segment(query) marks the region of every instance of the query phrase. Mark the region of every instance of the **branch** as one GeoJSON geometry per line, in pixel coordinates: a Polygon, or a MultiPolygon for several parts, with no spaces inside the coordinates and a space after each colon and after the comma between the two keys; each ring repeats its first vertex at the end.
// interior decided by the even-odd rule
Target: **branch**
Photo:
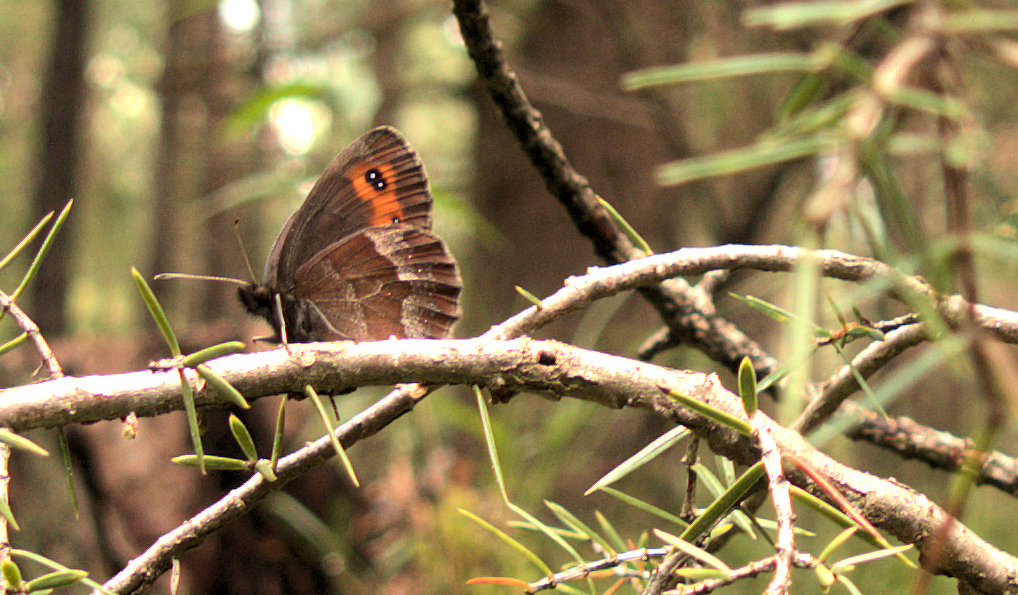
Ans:
{"type": "MultiPolygon", "coordinates": [[[[700,595],[713,592],[720,588],[734,583],[738,580],[755,577],[766,572],[773,572],[778,562],[776,555],[762,560],[755,561],[733,570],[727,578],[710,579],[702,581],[693,585],[686,586],[677,591],[680,595],[700,595]]],[[[818,562],[809,554],[801,553],[795,555],[792,560],[793,565],[799,568],[814,568],[818,562]]]]}
{"type": "MultiPolygon", "coordinates": [[[[544,180],[549,192],[563,205],[579,231],[589,239],[598,255],[611,265],[644,256],[614,224],[587,180],[572,167],[559,144],[543,121],[540,112],[531,104],[514,74],[506,64],[501,45],[494,37],[486,10],[480,0],[454,0],[453,7],[466,47],[479,75],[523,150],[544,180]]],[[[699,291],[695,293],[683,279],[671,280],[642,288],[641,292],[658,312],[667,326],[695,343],[710,357],[735,371],[744,356],[750,356],[760,378],[778,367],[777,362],[763,351],[759,345],[722,317],[711,311],[703,309],[699,291]]]]}
{"type": "MultiPolygon", "coordinates": [[[[55,379],[63,376],[63,370],[36,323],[23,311],[18,307],[13,297],[4,292],[0,291],[0,317],[9,312],[14,321],[19,325],[25,336],[30,338],[49,370],[50,378],[55,379]]],[[[0,501],[10,504],[10,478],[9,471],[11,448],[6,444],[0,444],[0,501]]],[[[0,559],[10,560],[10,547],[8,521],[0,519],[0,544],[4,544],[0,550],[0,559]]]]}
{"type": "Polygon", "coordinates": [[[756,418],[765,416],[758,411],[753,414],[754,433],[761,450],[761,454],[768,479],[771,498],[774,504],[778,529],[775,547],[776,553],[775,557],[776,563],[774,575],[766,591],[767,595],[788,594],[791,583],[791,569],[795,555],[793,523],[794,515],[792,507],[789,483],[785,477],[780,453],[776,444],[767,431],[761,428],[761,424],[756,423],[756,418]]]}
{"type": "Polygon", "coordinates": [[[809,433],[825,420],[852,394],[860,388],[853,369],[865,379],[884,367],[887,363],[908,349],[929,339],[921,324],[907,326],[890,332],[885,336],[885,340],[870,344],[854,357],[850,365],[842,366],[826,381],[822,384],[819,396],[810,402],[791,427],[804,434],[809,433]]]}
{"type": "Polygon", "coordinates": [[[63,371],[51,349],[33,320],[18,307],[13,298],[0,290],[0,318],[4,312],[8,312],[23,331],[32,341],[49,370],[51,379],[63,376],[63,371]]]}
{"type": "Polygon", "coordinates": [[[656,284],[676,276],[699,275],[715,270],[751,269],[774,272],[790,272],[804,258],[814,259],[824,276],[847,281],[860,282],[879,277],[890,279],[900,288],[897,292],[931,300],[937,307],[939,314],[950,322],[961,320],[968,315],[970,306],[974,309],[979,326],[1007,342],[1018,342],[1018,313],[981,305],[972,305],[959,296],[938,296],[922,278],[907,275],[879,261],[834,250],[814,250],[776,245],[766,246],[727,245],[707,248],[684,248],[673,252],[651,256],[606,268],[591,268],[586,275],[568,278],[563,288],[542,301],[541,308],[531,307],[490,330],[485,336],[496,338],[514,336],[545,324],[566,313],[585,308],[590,302],[628,289],[656,284]]]}
{"type": "MultiPolygon", "coordinates": [[[[635,248],[608,220],[587,180],[570,165],[561,147],[543,121],[540,113],[529,101],[515,75],[508,67],[500,44],[494,37],[487,14],[480,0],[454,0],[454,14],[458,20],[467,50],[494,102],[501,110],[510,128],[544,180],[549,191],[563,204],[579,230],[591,240],[598,254],[608,262],[617,262],[636,257],[635,248]]],[[[701,282],[701,291],[696,292],[683,280],[677,279],[642,290],[644,297],[658,310],[668,329],[654,335],[640,351],[648,360],[657,351],[685,341],[694,343],[707,355],[734,371],[745,355],[750,357],[760,378],[778,369],[778,362],[759,345],[696,298],[713,290],[717,279],[707,278],[701,282]]],[[[874,89],[866,93],[853,107],[854,138],[862,138],[887,107],[883,97],[897,87],[927,50],[927,38],[909,37],[887,56],[874,77],[874,89]]],[[[837,183],[843,184],[855,176],[856,168],[846,154],[840,154],[840,163],[844,169],[814,197],[811,215],[822,219],[824,209],[831,209],[841,203],[822,199],[835,193],[837,183]]],[[[830,407],[830,411],[812,412],[800,422],[806,426],[817,424],[854,390],[856,385],[854,379],[840,381],[842,389],[832,387],[832,392],[845,391],[814,407],[830,407]]],[[[992,331],[998,323],[1009,329],[1005,340],[1015,342],[1016,317],[1013,313],[984,309],[978,324],[992,331]]]]}
{"type": "MultiPolygon", "coordinates": [[[[716,453],[749,464],[759,459],[758,449],[749,441],[656,397],[660,385],[710,401],[710,395],[720,395],[713,405],[723,409],[730,405],[741,414],[741,402],[718,386],[716,377],[664,368],[548,342],[492,340],[524,333],[603,296],[681,274],[697,274],[712,269],[753,268],[776,271],[792,269],[799,258],[816,258],[825,275],[858,281],[880,274],[901,275],[878,262],[833,251],[812,251],[778,246],[727,246],[707,249],[686,249],[592,271],[588,275],[569,279],[562,290],[486,333],[490,338],[461,341],[412,340],[353,343],[291,345],[290,354],[283,350],[232,356],[208,362],[211,368],[251,398],[282,393],[298,393],[309,382],[322,392],[340,392],[353,386],[384,385],[405,382],[480,384],[496,391],[533,390],[588,399],[609,407],[637,406],[649,408],[699,432],[716,453]]],[[[0,424],[16,430],[118,418],[133,411],[140,415],[155,415],[180,408],[179,376],[172,372],[137,372],[123,375],[66,378],[0,391],[0,424]]],[[[931,502],[900,485],[881,481],[829,461],[811,461],[811,465],[866,500],[855,505],[906,542],[916,542],[942,513],[931,502]],[[898,514],[885,515],[884,511],[901,507],[898,514]]],[[[986,580],[999,581],[1012,565],[995,561],[1000,554],[959,524],[950,534],[944,572],[967,577],[966,570],[951,565],[962,556],[970,568],[981,567],[970,559],[986,562],[986,580]]],[[[191,534],[197,522],[235,516],[270,489],[255,483],[246,505],[224,500],[192,521],[153,546],[165,562],[178,553],[172,547],[192,547],[208,533],[191,534]]],[[[1017,336],[1014,314],[975,305],[982,324],[1006,338],[1017,336]]],[[[822,457],[790,430],[762,426],[774,439],[780,452],[808,448],[809,454],[795,453],[801,458],[822,457]]],[[[225,403],[196,375],[189,375],[199,406],[221,405],[225,403]]],[[[405,390],[388,397],[398,405],[390,420],[409,409],[417,398],[405,390]]],[[[940,302],[942,312],[966,311],[966,303],[952,298],[940,302]]],[[[323,456],[314,451],[293,460],[301,471],[323,456]]],[[[928,291],[920,279],[902,278],[898,281],[919,291],[928,291]]],[[[356,440],[343,426],[343,440],[356,440]]],[[[965,581],[980,584],[977,577],[965,581]]]]}
{"type": "MultiPolygon", "coordinates": [[[[847,431],[847,436],[855,440],[864,440],[895,453],[904,458],[923,461],[932,467],[953,472],[960,470],[964,462],[974,454],[975,446],[971,440],[956,437],[947,432],[935,430],[907,418],[886,418],[846,399],[860,387],[852,371],[852,367],[864,378],[868,378],[896,356],[929,338],[921,325],[910,325],[888,333],[884,341],[872,343],[857,354],[850,365],[842,366],[821,385],[820,396],[809,404],[791,428],[805,434],[809,433],[837,408],[848,417],[859,420],[857,424],[847,431]]],[[[1018,460],[997,451],[981,453],[982,462],[973,478],[978,485],[989,485],[1012,495],[1018,495],[1018,460]]]]}
{"type": "MultiPolygon", "coordinates": [[[[587,577],[594,573],[622,566],[631,562],[641,562],[664,556],[669,552],[669,548],[643,548],[615,554],[602,559],[573,566],[529,584],[527,593],[535,593],[543,590],[554,589],[559,585],[587,577]]],[[[626,568],[619,574],[626,574],[626,568]]]]}
{"type": "MultiPolygon", "coordinates": [[[[278,461],[276,470],[277,482],[268,483],[261,474],[255,473],[243,484],[215,503],[162,536],[144,552],[103,585],[105,589],[120,593],[136,592],[151,584],[169,568],[173,560],[177,559],[186,551],[197,546],[225,523],[245,513],[269,493],[279,488],[335,454],[330,437],[325,436],[278,461]]],[[[345,449],[362,439],[372,435],[414,407],[425,394],[419,391],[397,390],[354,417],[337,429],[336,433],[345,449]]]]}
{"type": "Polygon", "coordinates": [[[500,42],[494,39],[487,12],[479,0],[454,0],[453,13],[458,21],[466,48],[493,100],[501,110],[507,124],[543,179],[549,191],[565,208],[580,232],[591,240],[599,256],[611,263],[623,262],[643,255],[616,227],[608,213],[600,204],[587,179],[576,171],[568,161],[561,146],[544,123],[541,113],[530,102],[513,72],[507,67],[500,42]]]}
{"type": "MultiPolygon", "coordinates": [[[[540,308],[533,306],[486,332],[484,338],[517,337],[573,311],[586,307],[591,301],[629,289],[655,284],[678,275],[701,274],[709,270],[747,268],[769,271],[791,271],[801,258],[815,258],[825,276],[859,282],[877,276],[895,277],[900,285],[933,299],[938,298],[921,279],[905,276],[879,261],[832,250],[813,251],[783,246],[745,246],[733,245],[714,248],[687,248],[606,268],[592,269],[587,275],[566,279],[565,287],[543,300],[540,308]]],[[[46,382],[0,390],[0,426],[18,430],[122,418],[133,411],[140,416],[153,416],[180,409],[179,376],[175,372],[137,372],[112,376],[68,377],[46,382]]],[[[354,386],[395,384],[407,379],[383,363],[379,368],[350,369],[337,377],[314,371],[317,358],[333,351],[314,352],[298,351],[292,360],[278,350],[230,357],[210,362],[210,367],[251,398],[283,393],[301,393],[303,384],[310,381],[323,392],[339,392],[354,386]]],[[[980,326],[1005,341],[1018,343],[1018,313],[977,305],[971,305],[980,326]]],[[[967,316],[971,304],[956,295],[938,301],[938,311],[949,320],[967,316]]],[[[224,401],[194,373],[187,374],[195,389],[196,405],[224,405],[224,401]]],[[[421,380],[428,383],[461,382],[468,377],[469,362],[456,369],[450,368],[421,380]]],[[[412,349],[431,350],[439,359],[443,353],[433,351],[447,342],[427,341],[412,349]]],[[[334,348],[338,352],[359,349],[342,343],[334,348]]]]}
{"type": "MultiPolygon", "coordinates": [[[[722,387],[715,375],[675,370],[553,342],[524,339],[501,341],[475,339],[454,341],[407,340],[349,344],[319,344],[291,345],[292,360],[282,348],[271,352],[233,356],[217,360],[274,378],[273,385],[298,387],[309,381],[325,388],[413,380],[424,382],[454,382],[583,399],[611,408],[632,407],[644,408],[694,430],[718,453],[738,463],[750,464],[760,459],[760,451],[750,438],[715,424],[661,394],[660,385],[701,400],[713,407],[745,420],[741,399],[722,387]]],[[[925,553],[930,535],[946,518],[943,510],[925,496],[897,482],[881,479],[838,463],[804,441],[801,436],[758,413],[753,423],[773,438],[778,452],[797,456],[839,488],[850,502],[874,524],[925,553]]],[[[961,523],[954,522],[940,545],[944,554],[939,572],[958,578],[981,591],[998,592],[1018,586],[1018,561],[982,540],[961,523]]],[[[163,568],[184,549],[195,546],[217,524],[242,512],[271,488],[259,478],[253,478],[229,496],[158,541],[151,560],[147,552],[132,568],[146,560],[150,568],[163,568]]],[[[344,445],[350,445],[411,408],[416,400],[409,396],[382,401],[339,429],[344,445]]],[[[333,453],[322,438],[310,454],[298,453],[284,459],[283,473],[299,473],[333,453]]],[[[793,483],[809,490],[813,484],[799,472],[787,478],[793,483]]],[[[813,490],[821,498],[826,494],[813,490]]]]}
{"type": "MultiPolygon", "coordinates": [[[[853,411],[849,414],[861,416],[865,422],[847,432],[847,436],[854,440],[863,440],[892,451],[904,458],[920,460],[933,467],[953,472],[959,471],[965,462],[974,455],[975,445],[971,439],[962,439],[945,432],[930,428],[905,417],[887,418],[873,412],[863,410],[851,402],[853,411]]],[[[1018,459],[996,451],[979,453],[981,460],[974,478],[976,484],[993,486],[1011,495],[1018,495],[1018,459]]]]}

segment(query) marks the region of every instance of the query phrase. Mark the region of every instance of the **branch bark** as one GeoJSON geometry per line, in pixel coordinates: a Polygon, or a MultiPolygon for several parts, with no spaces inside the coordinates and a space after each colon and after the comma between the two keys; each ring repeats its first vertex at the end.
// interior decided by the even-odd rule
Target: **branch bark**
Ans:
{"type": "MultiPolygon", "coordinates": [[[[710,270],[748,268],[769,271],[790,271],[801,258],[815,258],[825,276],[852,281],[861,281],[882,275],[895,279],[899,287],[936,302],[940,314],[949,320],[968,316],[971,308],[978,324],[1005,342],[1018,342],[1018,313],[980,305],[971,305],[958,295],[941,299],[919,278],[905,276],[879,261],[832,250],[817,251],[781,246],[747,246],[731,245],[712,248],[687,248],[610,267],[590,270],[587,275],[568,279],[562,289],[542,301],[541,308],[531,307],[485,333],[484,338],[510,338],[526,334],[559,317],[584,307],[594,300],[626,290],[654,284],[675,276],[702,274],[710,270]]],[[[133,411],[139,415],[158,415],[179,408],[174,399],[177,375],[148,372],[103,377],[67,378],[0,391],[0,425],[17,431],[37,427],[51,427],[68,423],[120,418],[133,411]]],[[[225,365],[222,371],[242,393],[257,396],[290,392],[300,393],[302,389],[281,377],[266,375],[263,381],[254,369],[234,374],[225,365]]],[[[390,373],[381,377],[322,378],[320,388],[327,391],[369,384],[391,384],[401,380],[390,373]]],[[[198,405],[214,404],[218,400],[195,375],[190,375],[198,389],[198,405]]],[[[423,380],[427,382],[456,382],[452,376],[423,380]]],[[[280,375],[297,371],[278,369],[280,375]]],[[[217,362],[234,362],[225,357],[217,362]]]]}
{"type": "MultiPolygon", "coordinates": [[[[715,248],[685,249],[603,269],[592,269],[586,276],[569,279],[563,289],[477,339],[456,341],[411,340],[374,342],[291,345],[290,349],[232,356],[210,361],[207,365],[250,398],[285,393],[299,394],[308,382],[321,392],[341,392],[351,387],[406,382],[474,384],[484,386],[503,396],[518,391],[536,391],[558,398],[566,396],[593,401],[609,408],[636,407],[648,409],[696,431],[715,452],[746,465],[760,459],[759,448],[748,438],[714,424],[660,395],[660,385],[700,399],[717,408],[743,418],[741,400],[721,387],[716,376],[666,368],[551,342],[504,339],[529,332],[553,319],[612,293],[658,282],[673,275],[697,274],[716,269],[751,268],[773,271],[790,271],[801,258],[815,259],[825,275],[857,282],[884,274],[895,279],[898,287],[936,302],[939,312],[947,318],[977,312],[977,321],[1006,341],[1018,339],[1018,314],[967,303],[957,296],[939,300],[920,279],[905,276],[876,261],[829,250],[814,251],[778,246],[726,246],[715,248]]],[[[119,418],[128,414],[155,415],[181,408],[179,375],[175,370],[77,378],[69,377],[0,391],[0,425],[16,430],[119,418]]],[[[920,494],[896,482],[879,479],[837,463],[811,447],[796,433],[759,414],[753,423],[773,438],[779,454],[794,454],[827,477],[873,523],[923,552],[930,534],[946,518],[942,510],[920,494]]],[[[940,546],[947,549],[939,570],[987,592],[1018,588],[1018,561],[986,543],[962,525],[955,522],[940,546]]],[[[238,503],[221,502],[183,525],[179,536],[162,539],[156,545],[157,567],[197,543],[212,530],[190,534],[196,525],[215,527],[222,517],[232,518],[274,487],[252,478],[251,493],[238,503]]],[[[389,396],[390,404],[370,413],[372,433],[411,408],[427,391],[407,389],[389,396]]],[[[198,406],[221,406],[226,403],[195,374],[189,374],[198,406]]],[[[332,453],[324,440],[320,449],[294,454],[293,468],[297,474],[332,453]]],[[[351,443],[365,434],[363,421],[339,431],[342,439],[351,443]]],[[[788,480],[809,490],[808,479],[794,475],[788,480]]]]}
{"type": "MultiPolygon", "coordinates": [[[[703,418],[662,395],[658,387],[663,386],[691,396],[732,415],[745,419],[740,398],[723,387],[715,375],[675,370],[548,341],[471,339],[452,341],[408,340],[364,343],[290,345],[291,357],[282,349],[262,353],[231,356],[209,363],[215,370],[240,385],[247,381],[254,397],[281,390],[295,392],[307,382],[324,391],[361,384],[385,384],[404,381],[474,383],[499,390],[535,391],[556,399],[568,396],[591,401],[610,408],[639,407],[693,429],[715,452],[745,465],[759,460],[761,452],[753,440],[703,418]]],[[[915,544],[922,557],[934,532],[944,524],[945,512],[923,495],[895,481],[882,479],[846,466],[816,450],[798,435],[759,413],[753,419],[755,426],[771,435],[780,455],[793,454],[824,475],[870,522],[904,542],[915,544]]],[[[943,555],[937,572],[952,576],[983,592],[1006,592],[1018,589],[1018,560],[987,543],[959,522],[954,522],[938,546],[943,555]]],[[[274,488],[256,475],[221,502],[192,519],[154,545],[153,559],[138,557],[152,568],[166,568],[171,558],[196,545],[219,524],[245,510],[274,488]]],[[[389,404],[374,407],[337,431],[346,447],[412,408],[416,397],[394,397],[389,404]]],[[[285,459],[280,484],[310,467],[332,454],[326,439],[308,453],[297,453],[285,459]]],[[[172,373],[136,373],[164,379],[165,401],[179,401],[179,388],[172,373]]],[[[792,473],[788,480],[822,498],[826,496],[800,473],[792,473]]],[[[212,401],[209,389],[201,389],[196,399],[205,405],[212,401]]],[[[136,395],[107,393],[107,400],[120,401],[136,395]]]]}

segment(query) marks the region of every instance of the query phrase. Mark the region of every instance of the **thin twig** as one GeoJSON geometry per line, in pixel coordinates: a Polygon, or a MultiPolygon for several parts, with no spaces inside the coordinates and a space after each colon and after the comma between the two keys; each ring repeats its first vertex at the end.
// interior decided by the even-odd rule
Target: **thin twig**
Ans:
{"type": "MultiPolygon", "coordinates": [[[[692,522],[695,517],[695,494],[698,477],[693,468],[697,463],[700,438],[694,433],[690,438],[682,462],[686,469],[687,481],[679,517],[688,522],[692,522]]],[[[673,581],[673,574],[680,566],[688,561],[689,557],[680,551],[675,551],[667,556],[655,569],[643,590],[641,595],[660,595],[673,581]]]]}
{"type": "MultiPolygon", "coordinates": [[[[34,321],[17,306],[14,299],[4,292],[0,290],[0,314],[9,313],[13,319],[23,331],[30,338],[49,370],[50,379],[57,379],[63,376],[62,369],[53,352],[34,321]]],[[[9,476],[10,448],[4,443],[0,447],[0,501],[9,502],[10,474],[9,476]]],[[[0,518],[0,559],[9,560],[10,544],[8,523],[0,518]]]]}
{"type": "Polygon", "coordinates": [[[637,358],[643,361],[651,361],[660,353],[681,345],[683,341],[681,336],[669,327],[665,326],[660,328],[647,337],[637,349],[637,358]]]}
{"type": "Polygon", "coordinates": [[[769,489],[775,510],[778,527],[775,545],[776,555],[775,573],[765,592],[769,595],[787,594],[791,583],[791,569],[795,553],[793,523],[794,515],[791,503],[790,485],[784,475],[781,455],[774,440],[761,424],[756,424],[755,419],[763,414],[758,411],[753,416],[754,433],[761,450],[761,456],[768,479],[769,489]]]}
{"type": "MultiPolygon", "coordinates": [[[[722,587],[732,584],[738,580],[754,577],[764,573],[773,571],[777,563],[776,557],[772,556],[758,561],[752,562],[742,567],[733,569],[728,578],[711,579],[705,580],[693,585],[686,586],[666,592],[666,595],[701,595],[712,592],[722,587]]],[[[792,559],[792,564],[799,568],[813,568],[816,564],[815,559],[808,554],[801,553],[795,555],[792,559]]]]}
{"type": "Polygon", "coordinates": [[[707,272],[694,287],[696,289],[704,294],[709,298],[713,296],[719,291],[726,286],[731,277],[731,271],[725,270],[718,270],[707,272]]]}
{"type": "MultiPolygon", "coordinates": [[[[104,588],[120,593],[135,592],[151,584],[169,568],[172,560],[179,558],[182,553],[196,546],[230,520],[246,512],[268,494],[333,456],[336,452],[328,435],[279,460],[276,470],[277,482],[267,482],[261,474],[255,473],[243,484],[215,503],[162,536],[145,551],[104,584],[104,588]]],[[[412,387],[394,392],[366,409],[338,428],[336,434],[345,448],[377,432],[397,418],[411,410],[425,395],[412,387]]]]}
{"type": "Polygon", "coordinates": [[[695,498],[696,488],[698,481],[698,475],[694,469],[698,461],[699,441],[699,437],[693,433],[688,442],[686,451],[683,456],[682,464],[686,469],[686,485],[680,511],[680,518],[685,521],[691,523],[695,518],[695,498]]]}
{"type": "Polygon", "coordinates": [[[849,323],[842,328],[832,332],[830,336],[818,337],[815,342],[816,345],[823,346],[850,340],[849,332],[855,328],[864,327],[886,333],[890,332],[899,328],[921,322],[919,315],[914,313],[909,313],[887,320],[872,322],[849,323]]]}
{"type": "Polygon", "coordinates": [[[0,311],[8,312],[23,331],[29,336],[50,372],[50,379],[55,379],[63,376],[62,369],[48,344],[42,335],[38,327],[31,318],[21,310],[10,296],[0,290],[0,311]]]}
{"type": "Polygon", "coordinates": [[[600,560],[577,565],[530,584],[527,590],[528,593],[535,593],[542,590],[553,589],[560,584],[584,578],[595,572],[613,568],[633,562],[644,561],[664,556],[668,553],[669,548],[643,548],[636,550],[615,554],[600,560]]]}
{"type": "Polygon", "coordinates": [[[645,586],[641,595],[661,595],[667,587],[672,578],[673,573],[685,563],[689,560],[689,556],[680,551],[676,550],[669,554],[658,566],[651,575],[650,579],[645,586]]]}
{"type": "Polygon", "coordinates": [[[861,387],[853,370],[865,379],[884,367],[887,363],[908,349],[927,340],[928,336],[922,325],[911,325],[888,333],[883,341],[871,343],[854,357],[849,365],[842,366],[827,380],[820,385],[819,397],[810,402],[791,427],[804,434],[808,433],[825,421],[850,396],[861,387]]]}

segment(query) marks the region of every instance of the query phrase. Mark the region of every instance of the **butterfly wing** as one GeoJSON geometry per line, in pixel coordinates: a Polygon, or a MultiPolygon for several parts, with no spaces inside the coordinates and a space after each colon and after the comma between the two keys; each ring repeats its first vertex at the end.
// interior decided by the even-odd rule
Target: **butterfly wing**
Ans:
{"type": "Polygon", "coordinates": [[[267,261],[264,282],[282,292],[289,291],[298,268],[335,242],[364,228],[402,224],[430,231],[432,199],[426,174],[419,156],[402,134],[390,127],[378,127],[361,136],[335,158],[312,189],[302,206],[290,217],[274,245],[267,261]]]}
{"type": "Polygon", "coordinates": [[[461,284],[457,266],[439,238],[425,230],[399,225],[368,228],[329,245],[298,268],[295,277],[295,294],[299,298],[287,314],[288,332],[291,341],[352,340],[378,340],[394,337],[445,338],[459,315],[458,300],[461,284]]]}

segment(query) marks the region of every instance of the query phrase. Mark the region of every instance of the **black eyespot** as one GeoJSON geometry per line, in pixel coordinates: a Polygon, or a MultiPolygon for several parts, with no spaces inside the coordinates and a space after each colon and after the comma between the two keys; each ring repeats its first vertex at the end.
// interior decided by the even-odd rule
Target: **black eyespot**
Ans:
{"type": "Polygon", "coordinates": [[[372,187],[379,191],[385,190],[387,183],[383,175],[378,169],[373,168],[366,171],[364,175],[365,181],[372,187]]]}
{"type": "Polygon", "coordinates": [[[400,223],[400,220],[398,216],[393,216],[391,223],[395,225],[396,224],[400,223]]]}

